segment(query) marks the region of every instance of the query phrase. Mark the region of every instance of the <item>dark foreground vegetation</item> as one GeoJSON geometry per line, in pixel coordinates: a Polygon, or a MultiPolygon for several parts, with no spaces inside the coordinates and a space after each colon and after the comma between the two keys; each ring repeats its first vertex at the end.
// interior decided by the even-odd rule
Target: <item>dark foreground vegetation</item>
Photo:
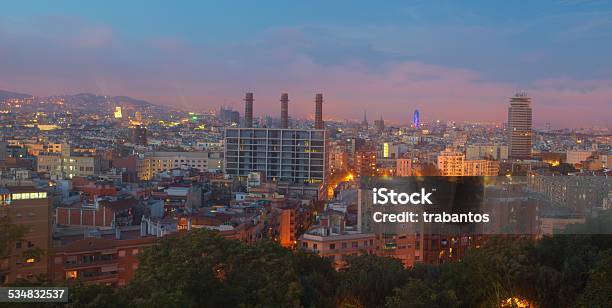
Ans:
{"type": "MultiPolygon", "coordinates": [[[[568,231],[574,235],[557,235],[534,242],[526,239],[494,239],[479,249],[474,249],[460,262],[437,265],[420,265],[405,270],[397,259],[366,255],[349,258],[346,268],[335,272],[330,261],[313,254],[287,250],[272,242],[264,241],[252,246],[236,241],[225,239],[210,231],[199,230],[180,237],[164,238],[158,245],[147,250],[142,255],[135,279],[125,288],[116,289],[100,286],[87,286],[77,283],[71,287],[71,302],[66,306],[73,307],[494,307],[504,304],[510,307],[528,304],[534,307],[605,307],[612,302],[612,238],[608,228],[612,227],[601,218],[588,224],[574,227],[568,231]],[[575,235],[586,232],[609,235],[575,235]]],[[[24,307],[37,307],[30,303],[24,307]]]]}

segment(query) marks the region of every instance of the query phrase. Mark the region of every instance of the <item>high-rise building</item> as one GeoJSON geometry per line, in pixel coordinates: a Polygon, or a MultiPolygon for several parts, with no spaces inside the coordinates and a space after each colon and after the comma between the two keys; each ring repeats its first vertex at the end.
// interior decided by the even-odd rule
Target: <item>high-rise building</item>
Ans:
{"type": "MultiPolygon", "coordinates": [[[[326,190],[327,166],[326,150],[327,146],[327,132],[323,129],[322,112],[322,94],[317,94],[315,102],[315,129],[269,128],[255,128],[249,127],[225,129],[225,164],[224,169],[226,174],[242,178],[246,178],[250,172],[261,172],[267,181],[280,182],[288,185],[287,193],[295,192],[299,195],[318,198],[323,197],[326,190]]],[[[247,93],[247,104],[251,102],[249,109],[252,115],[252,93],[247,93]]]]}
{"type": "Polygon", "coordinates": [[[413,114],[413,127],[415,128],[419,128],[420,124],[420,114],[418,109],[416,109],[413,114]]]}
{"type": "Polygon", "coordinates": [[[122,108],[120,106],[116,106],[118,107],[115,107],[114,116],[114,118],[119,119],[123,118],[122,117],[122,108]]]}
{"type": "Polygon", "coordinates": [[[225,122],[236,123],[237,125],[240,121],[240,114],[238,111],[234,111],[233,109],[228,107],[228,108],[221,106],[220,110],[217,116],[220,121],[225,122]]]}
{"type": "Polygon", "coordinates": [[[379,133],[384,131],[385,129],[385,125],[383,117],[381,115],[380,120],[375,120],[374,125],[376,129],[379,133]]]}
{"type": "Polygon", "coordinates": [[[7,217],[10,224],[25,227],[25,235],[19,240],[9,243],[8,254],[0,260],[0,283],[11,283],[21,279],[33,281],[40,275],[47,275],[49,270],[49,255],[51,239],[51,203],[46,192],[33,187],[19,186],[15,187],[0,188],[0,216],[7,217]]]}
{"type": "Polygon", "coordinates": [[[509,158],[514,159],[531,159],[532,137],[532,117],[531,98],[527,97],[526,93],[520,92],[510,99],[510,106],[508,110],[508,132],[509,158]]]}
{"type": "Polygon", "coordinates": [[[144,126],[140,125],[131,125],[128,129],[128,135],[130,143],[134,144],[135,145],[139,145],[146,146],[147,144],[147,130],[144,126]]]}
{"type": "Polygon", "coordinates": [[[326,179],[326,152],[326,130],[262,128],[225,128],[225,172],[230,175],[241,177],[245,177],[251,172],[262,172],[268,181],[279,181],[297,184],[324,184],[326,179]]]}

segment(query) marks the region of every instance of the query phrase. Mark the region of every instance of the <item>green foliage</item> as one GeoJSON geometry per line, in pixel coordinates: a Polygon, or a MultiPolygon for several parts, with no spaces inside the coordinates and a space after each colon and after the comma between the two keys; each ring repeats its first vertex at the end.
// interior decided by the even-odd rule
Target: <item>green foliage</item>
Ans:
{"type": "MultiPolygon", "coordinates": [[[[185,235],[166,237],[140,255],[140,264],[135,277],[126,288],[113,289],[101,286],[73,285],[70,290],[71,301],[66,307],[381,307],[496,307],[506,299],[515,297],[526,300],[536,307],[603,307],[612,302],[612,235],[557,235],[536,241],[521,238],[503,237],[490,240],[480,248],[471,250],[461,261],[436,265],[418,264],[409,269],[404,269],[402,263],[396,259],[366,254],[347,258],[347,265],[339,271],[335,271],[330,260],[311,253],[300,251],[293,252],[267,240],[251,245],[220,237],[215,231],[195,230],[185,235]]],[[[35,283],[20,282],[21,286],[50,285],[47,281],[35,283]]],[[[56,307],[56,304],[38,304],[31,307],[56,307]]]]}
{"type": "Polygon", "coordinates": [[[386,297],[391,294],[394,288],[403,284],[407,281],[408,276],[400,260],[387,257],[380,257],[368,254],[352,257],[347,259],[348,265],[340,271],[340,283],[338,287],[338,298],[340,305],[351,307],[351,306],[364,307],[380,307],[384,302],[386,297]]]}
{"type": "Polygon", "coordinates": [[[0,258],[3,258],[11,254],[13,246],[15,248],[15,243],[23,238],[23,237],[29,230],[25,226],[17,224],[12,223],[10,217],[4,213],[0,213],[0,258]]]}
{"type": "Polygon", "coordinates": [[[601,253],[599,260],[590,272],[589,278],[584,291],[579,300],[580,305],[588,307],[601,307],[612,303],[612,250],[608,250],[601,253]]]}
{"type": "Polygon", "coordinates": [[[158,246],[145,250],[140,259],[140,264],[135,278],[123,293],[130,305],[160,307],[170,306],[191,307],[293,307],[299,305],[302,289],[292,259],[291,252],[271,242],[265,241],[251,247],[241,242],[225,239],[210,231],[202,230],[194,230],[189,235],[163,239],[158,246]]]}
{"type": "Polygon", "coordinates": [[[301,299],[301,304],[305,307],[335,307],[335,291],[340,279],[339,274],[335,270],[330,259],[321,257],[313,253],[301,251],[297,251],[294,255],[294,264],[303,289],[303,293],[301,299]]]}
{"type": "Polygon", "coordinates": [[[120,307],[124,305],[124,301],[117,295],[115,289],[105,286],[95,285],[74,284],[69,290],[70,302],[65,306],[69,308],[107,308],[120,307]]]}
{"type": "Polygon", "coordinates": [[[400,288],[396,288],[393,292],[393,295],[386,298],[385,307],[393,308],[412,307],[451,307],[458,306],[460,302],[459,298],[453,289],[442,291],[442,287],[435,282],[410,278],[407,284],[400,288]]]}
{"type": "Polygon", "coordinates": [[[479,249],[472,250],[461,262],[453,262],[434,267],[416,267],[410,271],[411,278],[406,285],[395,290],[392,297],[387,298],[386,307],[490,307],[498,305],[503,299],[519,294],[525,298],[534,291],[531,285],[525,281],[533,281],[535,265],[533,246],[529,241],[520,239],[496,239],[479,249]]]}

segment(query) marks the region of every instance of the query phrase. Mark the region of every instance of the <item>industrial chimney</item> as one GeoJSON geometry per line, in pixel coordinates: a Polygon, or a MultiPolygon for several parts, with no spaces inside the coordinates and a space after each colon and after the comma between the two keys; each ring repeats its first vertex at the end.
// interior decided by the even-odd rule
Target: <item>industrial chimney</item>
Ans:
{"type": "Polygon", "coordinates": [[[288,93],[282,93],[281,96],[281,128],[285,129],[288,128],[288,104],[289,100],[288,97],[288,93]]]}
{"type": "Polygon", "coordinates": [[[248,128],[254,127],[253,126],[253,101],[254,101],[252,92],[247,92],[245,98],[245,121],[244,126],[248,128]]]}
{"type": "Polygon", "coordinates": [[[322,114],[323,94],[316,94],[315,103],[315,129],[324,129],[324,125],[322,115],[322,114]]]}

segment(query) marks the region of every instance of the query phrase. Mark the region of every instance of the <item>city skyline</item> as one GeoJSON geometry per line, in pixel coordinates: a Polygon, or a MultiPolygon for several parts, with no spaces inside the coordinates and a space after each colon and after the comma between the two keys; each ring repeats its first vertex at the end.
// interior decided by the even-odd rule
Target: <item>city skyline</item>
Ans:
{"type": "Polygon", "coordinates": [[[0,12],[0,282],[0,302],[41,303],[58,306],[165,307],[599,307],[612,300],[612,121],[609,115],[612,102],[612,4],[594,0],[554,0],[539,2],[390,0],[378,3],[355,0],[293,2],[125,1],[87,2],[67,0],[29,3],[4,3],[0,12]]]}
{"type": "Polygon", "coordinates": [[[523,88],[533,99],[535,127],[550,123],[554,127],[611,127],[605,111],[612,104],[612,64],[607,55],[612,51],[608,27],[612,22],[611,4],[589,1],[565,1],[503,5],[474,1],[459,4],[418,2],[407,5],[390,3],[374,8],[362,3],[354,3],[348,11],[342,3],[277,4],[273,6],[184,3],[170,8],[154,3],[139,8],[131,4],[118,11],[118,2],[95,4],[83,9],[69,2],[26,7],[22,4],[8,4],[0,15],[0,64],[3,68],[0,89],[42,96],[86,92],[110,95],[126,95],[164,105],[196,110],[210,110],[224,104],[240,111],[243,92],[254,92],[259,104],[254,116],[278,115],[278,98],[281,93],[290,93],[290,115],[299,119],[312,115],[312,93],[325,93],[326,115],[339,119],[360,119],[364,110],[391,123],[409,123],[411,110],[421,109],[424,120],[440,119],[505,123],[507,99],[523,88]]]}

